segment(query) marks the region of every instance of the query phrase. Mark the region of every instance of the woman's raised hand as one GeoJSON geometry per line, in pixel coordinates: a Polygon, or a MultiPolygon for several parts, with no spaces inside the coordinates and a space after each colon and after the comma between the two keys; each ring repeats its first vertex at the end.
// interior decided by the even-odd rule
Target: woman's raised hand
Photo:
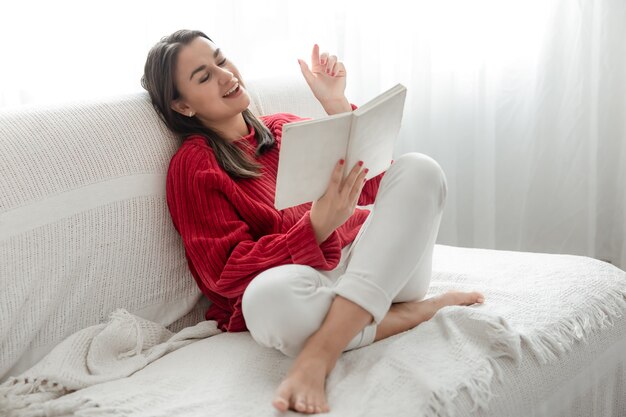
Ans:
{"type": "Polygon", "coordinates": [[[354,166],[348,176],[343,180],[344,163],[340,160],[336,165],[325,193],[322,197],[313,202],[310,213],[311,222],[315,231],[316,238],[318,245],[325,241],[332,232],[346,222],[349,217],[354,213],[360,195],[365,182],[365,177],[369,170],[358,163],[354,166]]]}
{"type": "MultiPolygon", "coordinates": [[[[337,55],[329,55],[328,52],[319,53],[319,47],[316,43],[313,48],[311,59],[311,70],[306,63],[302,59],[298,59],[302,73],[307,83],[311,89],[315,97],[319,100],[322,105],[341,102],[348,103],[345,97],[346,79],[347,74],[344,64],[338,60],[337,55]]],[[[346,110],[350,111],[351,107],[346,110]]]]}

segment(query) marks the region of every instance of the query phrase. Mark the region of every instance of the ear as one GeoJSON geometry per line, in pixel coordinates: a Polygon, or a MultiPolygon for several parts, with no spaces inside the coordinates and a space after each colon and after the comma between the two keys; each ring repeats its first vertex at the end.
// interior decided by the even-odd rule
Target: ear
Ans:
{"type": "Polygon", "coordinates": [[[195,113],[191,107],[189,106],[183,101],[179,98],[179,99],[172,100],[171,104],[170,105],[171,109],[183,115],[189,117],[190,113],[193,114],[195,113]]]}

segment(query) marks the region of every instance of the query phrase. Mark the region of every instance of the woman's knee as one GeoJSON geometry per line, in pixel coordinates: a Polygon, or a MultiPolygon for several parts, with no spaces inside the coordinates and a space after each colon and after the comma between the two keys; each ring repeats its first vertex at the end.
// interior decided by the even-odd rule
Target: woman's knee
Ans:
{"type": "Polygon", "coordinates": [[[295,296],[298,286],[305,290],[309,283],[308,274],[302,270],[310,267],[302,265],[294,265],[290,264],[272,268],[264,271],[257,275],[248,285],[242,297],[242,311],[249,329],[251,324],[264,321],[268,319],[280,318],[282,311],[292,300],[295,296]]]}
{"type": "Polygon", "coordinates": [[[447,181],[445,173],[437,161],[425,154],[416,152],[410,152],[402,155],[393,162],[392,166],[402,167],[402,171],[408,173],[408,177],[412,180],[418,183],[418,188],[421,193],[431,190],[437,196],[440,207],[442,207],[447,197],[447,181]]]}
{"type": "Polygon", "coordinates": [[[328,297],[319,297],[318,290],[320,284],[318,272],[309,266],[290,264],[268,269],[255,277],[247,287],[242,298],[242,310],[247,327],[253,339],[263,346],[275,348],[290,356],[295,356],[298,350],[310,334],[318,328],[328,308],[322,312],[324,306],[316,305],[326,302],[325,298],[330,298],[330,292],[328,297]]]}

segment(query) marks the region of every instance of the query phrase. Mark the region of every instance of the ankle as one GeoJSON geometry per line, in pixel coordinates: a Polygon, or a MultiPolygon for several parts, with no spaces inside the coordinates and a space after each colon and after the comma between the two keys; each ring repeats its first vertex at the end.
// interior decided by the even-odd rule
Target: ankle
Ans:
{"type": "Polygon", "coordinates": [[[389,310],[381,322],[377,326],[374,341],[375,342],[408,330],[414,327],[413,319],[392,304],[389,310]]]}
{"type": "Polygon", "coordinates": [[[330,373],[334,367],[341,353],[341,349],[338,353],[334,346],[330,346],[312,340],[308,340],[301,352],[297,356],[295,364],[306,365],[325,368],[326,376],[330,373]]]}

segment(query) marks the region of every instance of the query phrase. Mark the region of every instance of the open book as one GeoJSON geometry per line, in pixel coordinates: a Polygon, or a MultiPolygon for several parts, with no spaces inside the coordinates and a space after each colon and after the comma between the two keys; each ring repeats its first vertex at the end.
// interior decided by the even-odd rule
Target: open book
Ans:
{"type": "Polygon", "coordinates": [[[346,112],[315,119],[284,124],[278,166],[275,199],[275,208],[280,210],[316,200],[323,196],[328,186],[333,170],[340,159],[345,159],[343,178],[347,177],[354,166],[360,160],[364,161],[364,167],[370,169],[365,178],[369,179],[383,173],[391,164],[394,147],[400,128],[407,88],[398,84],[351,112],[346,112]]]}

